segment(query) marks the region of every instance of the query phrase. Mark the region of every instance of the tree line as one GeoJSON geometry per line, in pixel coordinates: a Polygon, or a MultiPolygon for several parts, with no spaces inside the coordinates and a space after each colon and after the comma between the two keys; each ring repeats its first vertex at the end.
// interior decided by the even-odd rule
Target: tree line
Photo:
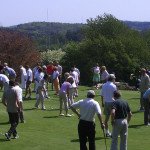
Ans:
{"type": "MultiPolygon", "coordinates": [[[[86,25],[80,25],[75,29],[69,24],[64,28],[63,32],[61,32],[52,27],[55,25],[51,22],[51,27],[54,33],[58,36],[57,33],[61,33],[62,35],[67,34],[67,40],[61,43],[58,39],[56,43],[54,43],[58,46],[52,48],[56,50],[56,47],[60,47],[64,54],[60,61],[64,67],[64,71],[70,69],[74,64],[80,69],[81,73],[81,78],[82,84],[91,84],[92,80],[92,72],[89,70],[98,62],[100,66],[105,65],[110,73],[114,72],[117,76],[117,80],[122,81],[128,82],[131,73],[137,73],[141,67],[150,67],[150,61],[149,59],[150,55],[150,31],[146,30],[141,32],[130,28],[123,22],[111,15],[104,14],[95,18],[88,19],[86,25]],[[74,38],[78,36],[81,38],[74,38]]],[[[0,59],[7,62],[12,64],[15,68],[17,63],[18,65],[22,64],[23,65],[27,63],[32,65],[41,60],[41,51],[42,53],[42,58],[49,59],[48,57],[44,57],[43,55],[49,55],[45,52],[51,48],[40,48],[37,44],[39,41],[32,38],[32,33],[34,29],[29,24],[28,32],[31,31],[31,35],[21,31],[27,29],[22,27],[20,31],[12,29],[0,28],[0,59]]],[[[37,38],[41,30],[40,29],[39,23],[30,23],[37,26],[37,32],[35,32],[37,38]]],[[[45,34],[51,32],[49,28],[40,34],[43,34],[43,41],[46,41],[47,39],[45,34]]],[[[50,53],[52,59],[52,54],[56,54],[51,52],[50,53]]],[[[41,61],[48,62],[47,60],[43,60],[41,61]]],[[[47,23],[44,24],[47,26],[47,23]]],[[[17,29],[20,27],[16,27],[17,29]]]]}

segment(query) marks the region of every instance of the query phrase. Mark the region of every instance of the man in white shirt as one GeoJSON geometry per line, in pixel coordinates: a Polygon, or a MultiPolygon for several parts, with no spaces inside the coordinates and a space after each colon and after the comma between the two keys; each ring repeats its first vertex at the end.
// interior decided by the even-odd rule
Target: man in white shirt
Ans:
{"type": "Polygon", "coordinates": [[[32,71],[27,64],[26,67],[25,67],[27,71],[27,79],[26,86],[25,97],[24,97],[25,99],[28,93],[29,95],[28,99],[31,99],[31,84],[33,80],[33,75],[32,71]]]}
{"type": "Polygon", "coordinates": [[[21,64],[20,68],[21,80],[21,88],[24,89],[26,88],[27,75],[26,70],[21,64]]]}
{"type": "Polygon", "coordinates": [[[89,149],[91,150],[95,150],[95,121],[94,117],[96,113],[97,114],[102,130],[104,127],[104,123],[103,125],[101,110],[100,106],[97,101],[96,102],[93,98],[95,97],[95,92],[93,90],[89,90],[87,93],[87,98],[83,100],[81,100],[71,105],[71,108],[74,113],[76,113],[79,118],[78,131],[80,143],[80,150],[87,150],[87,145],[86,147],[87,139],[89,140],[89,149]],[[80,109],[80,113],[75,110],[79,108],[80,109]]]}
{"type": "Polygon", "coordinates": [[[23,103],[22,96],[23,98],[22,93],[22,87],[21,89],[19,85],[16,81],[14,89],[16,90],[19,102],[20,102],[20,109],[18,110],[20,121],[21,123],[25,123],[23,111],[23,103]]]}
{"type": "Polygon", "coordinates": [[[117,91],[117,88],[115,84],[114,85],[115,80],[115,76],[112,74],[111,73],[108,77],[108,81],[104,84],[102,86],[101,96],[102,102],[102,107],[104,107],[105,121],[106,136],[109,137],[111,136],[111,132],[110,134],[108,127],[108,123],[111,111],[112,105],[114,101],[113,94],[114,96],[114,91],[117,91]]]}

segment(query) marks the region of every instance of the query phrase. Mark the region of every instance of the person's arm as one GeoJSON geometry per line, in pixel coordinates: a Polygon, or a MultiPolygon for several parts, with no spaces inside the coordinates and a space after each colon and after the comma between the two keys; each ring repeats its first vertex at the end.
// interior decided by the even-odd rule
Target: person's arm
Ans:
{"type": "Polygon", "coordinates": [[[23,107],[22,102],[21,100],[19,106],[20,104],[20,109],[19,107],[20,111],[23,111],[23,107]]]}
{"type": "Polygon", "coordinates": [[[78,117],[79,119],[81,117],[80,113],[74,108],[71,106],[70,108],[78,117]]]}
{"type": "Polygon", "coordinates": [[[128,125],[130,121],[131,120],[132,114],[131,110],[127,102],[128,112],[127,119],[128,125]]]}
{"type": "Polygon", "coordinates": [[[132,112],[131,111],[128,113],[127,119],[128,125],[130,121],[132,116],[132,112]]]}
{"type": "Polygon", "coordinates": [[[99,121],[101,125],[101,128],[104,129],[105,127],[105,126],[102,119],[102,115],[101,114],[97,114],[99,121]]]}
{"type": "Polygon", "coordinates": [[[112,109],[111,112],[111,124],[113,125],[115,121],[115,109],[112,109]]]}

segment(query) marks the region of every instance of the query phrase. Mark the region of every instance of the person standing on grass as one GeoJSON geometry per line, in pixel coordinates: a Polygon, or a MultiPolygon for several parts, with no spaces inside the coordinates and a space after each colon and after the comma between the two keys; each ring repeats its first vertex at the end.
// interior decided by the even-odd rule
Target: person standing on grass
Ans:
{"type": "Polygon", "coordinates": [[[36,96],[36,100],[38,101],[39,95],[37,91],[40,81],[43,79],[44,75],[43,69],[40,67],[39,67],[34,76],[35,85],[35,89],[36,93],[35,92],[36,96]]]}
{"type": "Polygon", "coordinates": [[[102,103],[102,107],[104,107],[105,121],[105,125],[106,131],[105,129],[106,133],[106,137],[111,137],[111,133],[109,131],[108,127],[108,123],[111,111],[112,105],[114,101],[114,97],[113,95],[114,91],[117,91],[117,88],[115,84],[114,85],[115,79],[115,78],[114,74],[110,74],[108,78],[107,82],[102,85],[101,96],[102,103]]]}
{"type": "Polygon", "coordinates": [[[93,87],[94,85],[97,90],[98,88],[98,84],[100,81],[100,68],[98,62],[95,67],[92,68],[93,74],[93,87]]]}
{"type": "Polygon", "coordinates": [[[23,111],[23,103],[22,96],[23,98],[22,94],[22,90],[23,91],[21,87],[20,87],[18,82],[16,82],[15,85],[14,89],[17,91],[17,96],[20,103],[20,109],[18,109],[19,117],[21,123],[25,123],[23,111]]]}
{"type": "Polygon", "coordinates": [[[55,91],[55,95],[58,95],[60,89],[59,80],[59,75],[58,68],[56,67],[54,67],[54,71],[52,76],[53,78],[53,82],[55,91]]]}
{"type": "Polygon", "coordinates": [[[49,62],[49,65],[47,65],[47,72],[50,77],[49,83],[50,81],[51,83],[51,88],[53,91],[53,77],[52,77],[54,70],[54,66],[53,62],[49,62]]]}
{"type": "Polygon", "coordinates": [[[106,83],[109,76],[109,75],[108,71],[107,71],[105,66],[102,66],[101,69],[101,81],[102,83],[106,83]]]}
{"type": "Polygon", "coordinates": [[[59,81],[59,83],[61,87],[62,81],[62,73],[63,69],[61,65],[60,65],[58,61],[54,61],[54,66],[57,67],[58,73],[59,71],[59,77],[58,75],[59,81]]]}
{"type": "Polygon", "coordinates": [[[73,78],[67,78],[66,81],[65,80],[61,87],[59,93],[60,107],[60,114],[58,115],[63,116],[65,115],[62,113],[62,112],[63,103],[65,108],[66,113],[66,117],[71,117],[70,113],[69,115],[68,112],[68,102],[69,96],[68,98],[69,94],[69,91],[71,87],[71,85],[73,82],[73,78]]]}
{"type": "Polygon", "coordinates": [[[38,96],[37,99],[35,106],[37,108],[39,108],[39,104],[41,101],[41,107],[42,105],[41,109],[43,110],[46,110],[45,105],[44,107],[44,102],[46,90],[46,86],[45,88],[46,83],[48,80],[48,76],[46,73],[43,78],[40,80],[36,91],[37,91],[38,96]]]}
{"type": "Polygon", "coordinates": [[[21,64],[20,68],[21,80],[21,88],[24,89],[26,88],[27,75],[26,70],[21,64]]]}
{"type": "Polygon", "coordinates": [[[102,120],[102,115],[100,106],[98,102],[94,100],[95,94],[96,93],[92,90],[89,90],[87,93],[87,98],[83,100],[78,101],[71,105],[71,110],[79,117],[78,132],[80,144],[80,150],[87,150],[87,146],[86,145],[88,139],[89,143],[89,150],[94,150],[96,149],[95,142],[95,121],[94,117],[96,113],[97,114],[99,121],[101,125],[101,128],[104,129],[104,124],[102,120]],[[80,110],[80,114],[77,110],[75,109],[79,109],[80,110]]]}
{"type": "Polygon", "coordinates": [[[114,93],[114,97],[115,101],[113,103],[111,113],[111,121],[113,129],[112,134],[112,139],[111,146],[110,150],[118,150],[118,137],[120,134],[120,150],[127,150],[127,143],[128,129],[128,125],[131,119],[132,114],[129,106],[127,102],[121,99],[121,95],[119,91],[115,91],[114,93]]]}
{"type": "Polygon", "coordinates": [[[12,134],[15,139],[19,137],[18,136],[16,129],[19,122],[19,118],[18,109],[20,109],[20,101],[19,103],[17,92],[15,88],[14,89],[15,85],[15,82],[13,81],[9,81],[9,87],[7,91],[4,91],[3,97],[2,98],[2,102],[4,105],[5,106],[6,106],[9,117],[9,119],[11,126],[9,130],[7,130],[9,131],[5,133],[5,135],[8,141],[9,139],[10,141],[11,137],[12,134]]]}
{"type": "Polygon", "coordinates": [[[68,102],[69,108],[74,102],[74,92],[75,90],[74,89],[76,86],[74,79],[67,71],[64,75],[66,81],[69,77],[71,81],[72,79],[72,83],[70,87],[69,88],[68,102]]]}
{"type": "Polygon", "coordinates": [[[79,78],[77,77],[79,77],[78,73],[73,69],[75,68],[71,68],[70,74],[73,78],[75,83],[74,84],[73,86],[74,90],[74,95],[72,96],[77,97],[78,97],[78,90],[79,78]]]}
{"type": "Polygon", "coordinates": [[[29,66],[27,65],[25,66],[27,73],[27,78],[26,87],[25,94],[24,98],[26,99],[26,97],[29,93],[29,95],[28,99],[31,99],[31,84],[33,80],[33,73],[29,66]]]}
{"type": "Polygon", "coordinates": [[[15,70],[12,68],[7,66],[9,65],[6,63],[4,63],[4,70],[8,76],[9,79],[15,81],[17,75],[16,74],[15,70]]]}
{"type": "Polygon", "coordinates": [[[144,111],[144,125],[150,126],[150,88],[144,93],[143,97],[144,111]]]}
{"type": "Polygon", "coordinates": [[[141,80],[139,88],[141,94],[140,101],[140,106],[139,110],[142,111],[144,111],[143,98],[143,94],[147,91],[150,86],[150,79],[147,73],[146,74],[146,70],[147,69],[143,68],[141,70],[141,80]]]}

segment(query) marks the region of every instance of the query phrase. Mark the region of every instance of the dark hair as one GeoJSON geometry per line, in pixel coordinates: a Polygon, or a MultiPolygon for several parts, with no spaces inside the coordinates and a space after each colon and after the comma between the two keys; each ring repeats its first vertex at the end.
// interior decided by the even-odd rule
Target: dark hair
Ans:
{"type": "Polygon", "coordinates": [[[92,95],[87,95],[87,98],[94,98],[96,96],[94,95],[90,94],[92,95]]]}
{"type": "Polygon", "coordinates": [[[15,81],[10,80],[9,82],[9,86],[15,86],[15,81]]]}
{"type": "Polygon", "coordinates": [[[118,91],[114,91],[114,98],[116,98],[116,99],[121,97],[121,93],[118,91]]]}

